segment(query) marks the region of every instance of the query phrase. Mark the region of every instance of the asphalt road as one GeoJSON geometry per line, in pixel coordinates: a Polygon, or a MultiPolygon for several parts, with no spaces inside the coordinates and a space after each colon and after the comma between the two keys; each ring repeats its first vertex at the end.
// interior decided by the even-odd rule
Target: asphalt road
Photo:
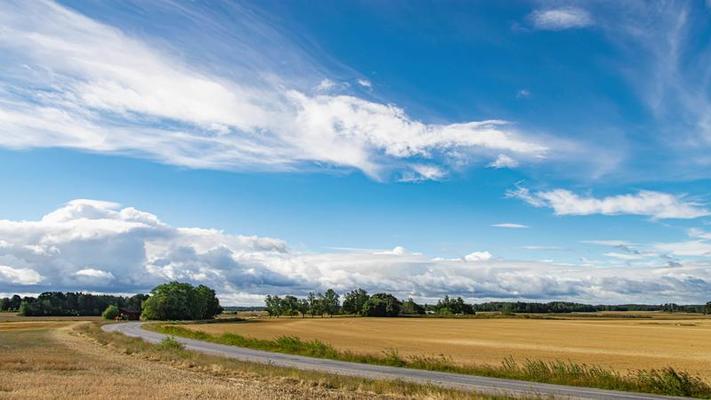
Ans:
{"type": "MultiPolygon", "coordinates": [[[[178,341],[184,344],[186,349],[224,357],[279,366],[373,379],[399,380],[422,384],[430,384],[442,387],[488,394],[500,394],[531,397],[538,396],[560,399],[606,399],[629,400],[674,399],[674,397],[565,386],[449,373],[355,363],[254,350],[240,347],[210,343],[191,339],[176,337],[178,341]]],[[[119,332],[128,336],[141,338],[147,342],[158,343],[168,335],[142,329],[140,322],[126,322],[122,323],[104,325],[102,329],[108,332],[119,332]]]]}

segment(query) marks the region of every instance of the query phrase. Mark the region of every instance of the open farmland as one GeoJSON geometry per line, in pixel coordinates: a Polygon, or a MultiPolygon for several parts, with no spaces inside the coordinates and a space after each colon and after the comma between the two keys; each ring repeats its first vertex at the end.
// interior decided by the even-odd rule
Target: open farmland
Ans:
{"type": "Polygon", "coordinates": [[[119,334],[113,335],[101,332],[96,324],[64,318],[54,321],[13,316],[12,322],[0,322],[0,399],[26,400],[47,399],[216,399],[337,399],[341,400],[372,399],[394,400],[403,399],[495,399],[490,397],[388,381],[374,381],[308,372],[233,361],[144,343],[139,339],[131,339],[119,334]]]}
{"type": "Polygon", "coordinates": [[[711,378],[711,319],[572,319],[449,319],[403,318],[282,318],[278,319],[263,319],[238,323],[194,324],[185,327],[212,334],[231,333],[263,339],[271,339],[281,336],[295,336],[305,340],[318,339],[339,349],[362,353],[380,353],[394,348],[403,356],[445,356],[460,364],[498,364],[508,356],[518,360],[566,360],[604,366],[622,371],[659,368],[670,366],[702,376],[707,379],[711,378]]]}

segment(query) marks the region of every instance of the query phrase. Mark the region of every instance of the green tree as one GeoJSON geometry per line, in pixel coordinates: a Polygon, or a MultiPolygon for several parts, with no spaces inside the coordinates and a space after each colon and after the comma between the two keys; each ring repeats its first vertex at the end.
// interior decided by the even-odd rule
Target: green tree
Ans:
{"type": "Polygon", "coordinates": [[[408,298],[408,300],[403,303],[401,309],[401,314],[414,315],[420,315],[425,314],[425,307],[414,302],[413,298],[408,298]]]}
{"type": "Polygon", "coordinates": [[[149,298],[149,296],[145,294],[136,294],[128,299],[126,302],[126,308],[133,311],[141,311],[142,307],[142,303],[149,298]]]}
{"type": "Polygon", "coordinates": [[[280,297],[276,296],[267,295],[265,298],[265,304],[266,310],[270,317],[278,317],[283,313],[281,308],[282,302],[280,297]]]}
{"type": "Polygon", "coordinates": [[[10,299],[6,297],[1,300],[0,301],[0,311],[9,311],[10,301],[10,299]]]}
{"type": "Polygon", "coordinates": [[[8,309],[10,311],[19,311],[22,302],[22,298],[18,295],[13,295],[10,301],[8,309]]]}
{"type": "Polygon", "coordinates": [[[334,315],[339,313],[340,307],[339,295],[332,289],[328,289],[321,298],[322,303],[323,307],[323,311],[327,314],[332,317],[334,315]]]}
{"type": "Polygon", "coordinates": [[[213,290],[202,285],[196,288],[187,283],[171,282],[154,287],[149,298],[143,302],[141,318],[147,320],[187,320],[210,319],[222,311],[218,301],[213,290]]]}
{"type": "Polygon", "coordinates": [[[283,298],[281,307],[284,315],[292,316],[298,314],[299,312],[298,299],[294,296],[288,295],[283,298]]]}
{"type": "Polygon", "coordinates": [[[390,294],[384,293],[376,293],[367,300],[363,307],[362,314],[366,316],[375,317],[390,317],[399,316],[401,309],[401,302],[396,298],[390,294]]]}
{"type": "Polygon", "coordinates": [[[108,320],[112,320],[116,319],[119,315],[119,309],[117,306],[113,305],[109,305],[104,311],[102,314],[102,318],[108,320]]]}
{"type": "Polygon", "coordinates": [[[316,315],[323,315],[323,310],[321,298],[324,297],[320,293],[317,295],[312,292],[310,292],[307,297],[307,299],[309,306],[309,314],[313,317],[316,315]]]}
{"type": "Polygon", "coordinates": [[[303,319],[305,316],[309,311],[309,303],[308,299],[299,299],[297,303],[297,309],[303,319]]]}
{"type": "Polygon", "coordinates": [[[711,314],[711,301],[709,302],[707,302],[704,307],[704,314],[711,314]]]}
{"type": "Polygon", "coordinates": [[[360,289],[353,290],[345,294],[342,307],[344,313],[349,314],[359,314],[362,312],[364,304],[368,301],[369,296],[365,290],[358,288],[360,289]]]}

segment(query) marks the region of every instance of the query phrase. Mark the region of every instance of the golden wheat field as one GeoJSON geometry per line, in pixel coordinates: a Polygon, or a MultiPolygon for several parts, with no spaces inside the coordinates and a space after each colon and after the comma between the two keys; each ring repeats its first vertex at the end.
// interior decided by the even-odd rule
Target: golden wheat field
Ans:
{"type": "Polygon", "coordinates": [[[610,367],[622,371],[657,368],[670,366],[692,372],[708,379],[711,375],[711,319],[562,319],[558,320],[538,319],[444,319],[422,318],[280,318],[276,319],[262,319],[246,322],[187,325],[188,328],[214,334],[229,332],[251,337],[269,339],[285,335],[308,339],[317,339],[341,349],[362,353],[379,353],[391,349],[397,349],[401,355],[443,355],[461,364],[498,364],[508,356],[518,360],[567,360],[610,367]]]}

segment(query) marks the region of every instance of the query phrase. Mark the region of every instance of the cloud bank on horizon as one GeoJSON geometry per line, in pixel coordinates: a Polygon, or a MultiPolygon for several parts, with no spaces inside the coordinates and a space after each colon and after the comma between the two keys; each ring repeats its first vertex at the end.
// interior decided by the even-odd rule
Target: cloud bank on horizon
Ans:
{"type": "Polygon", "coordinates": [[[508,260],[496,257],[486,250],[480,250],[452,259],[435,258],[400,247],[390,250],[356,250],[317,253],[292,250],[285,241],[273,238],[227,234],[216,229],[169,226],[151,213],[111,202],[80,199],[74,200],[34,221],[0,220],[0,293],[85,289],[90,291],[131,293],[148,290],[154,285],[171,279],[205,284],[215,287],[225,304],[259,304],[266,293],[305,295],[308,291],[332,288],[343,291],[359,287],[372,291],[385,291],[429,301],[447,294],[478,300],[489,299],[572,300],[601,303],[649,302],[661,297],[680,302],[703,302],[711,289],[711,264],[706,256],[711,254],[711,233],[699,230],[690,231],[687,242],[650,244],[651,251],[643,253],[615,242],[597,242],[602,246],[612,246],[627,255],[625,262],[637,262],[631,268],[603,267],[603,262],[574,265],[540,261],[508,260]]]}

